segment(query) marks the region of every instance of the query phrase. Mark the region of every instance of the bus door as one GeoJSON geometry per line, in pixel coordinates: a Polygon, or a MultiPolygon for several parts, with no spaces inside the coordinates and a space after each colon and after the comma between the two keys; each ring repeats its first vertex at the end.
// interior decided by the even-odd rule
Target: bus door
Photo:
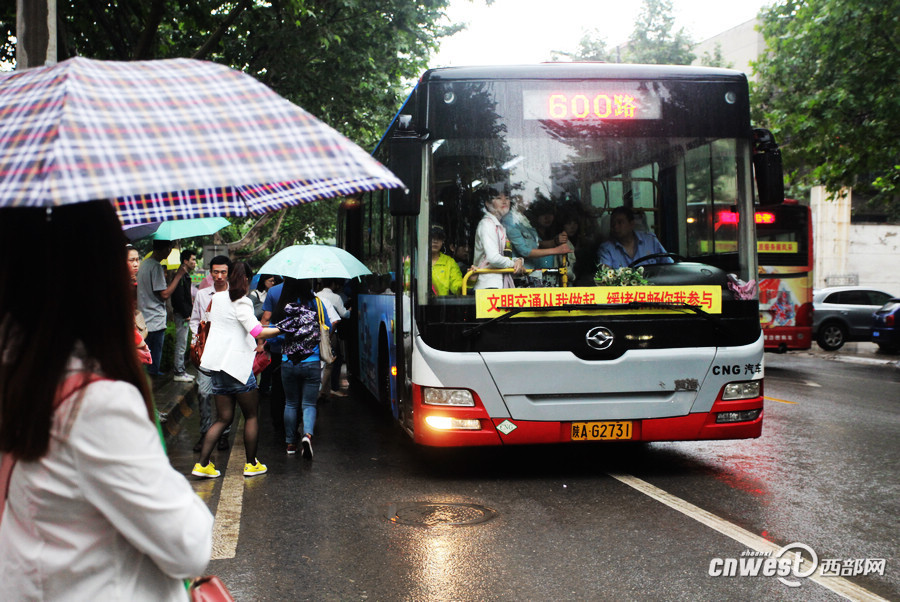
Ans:
{"type": "Polygon", "coordinates": [[[415,307],[415,289],[417,257],[417,240],[416,229],[417,219],[413,216],[395,217],[395,230],[397,237],[397,252],[395,256],[395,272],[397,276],[395,303],[396,323],[394,327],[394,344],[395,354],[392,365],[393,380],[391,406],[392,412],[405,428],[412,429],[412,388],[411,373],[413,322],[412,307],[415,307]]]}

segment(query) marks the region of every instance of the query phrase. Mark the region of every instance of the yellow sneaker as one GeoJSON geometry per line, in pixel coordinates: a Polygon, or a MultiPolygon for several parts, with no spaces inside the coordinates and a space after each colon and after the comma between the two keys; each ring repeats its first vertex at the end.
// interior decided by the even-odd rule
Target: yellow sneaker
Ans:
{"type": "Polygon", "coordinates": [[[205,466],[201,466],[200,463],[196,463],[192,471],[192,475],[201,477],[210,478],[215,478],[220,476],[220,472],[216,470],[214,465],[211,461],[205,466]]]}
{"type": "Polygon", "coordinates": [[[257,460],[255,464],[245,463],[243,473],[245,477],[255,476],[263,474],[267,472],[267,467],[257,460]]]}

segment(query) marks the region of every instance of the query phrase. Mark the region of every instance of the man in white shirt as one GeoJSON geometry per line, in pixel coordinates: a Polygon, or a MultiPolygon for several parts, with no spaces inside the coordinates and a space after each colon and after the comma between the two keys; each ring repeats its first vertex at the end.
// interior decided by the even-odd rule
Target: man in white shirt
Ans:
{"type": "MultiPolygon", "coordinates": [[[[231,262],[228,257],[221,255],[213,258],[210,263],[210,273],[213,282],[213,286],[200,289],[195,298],[189,324],[192,336],[196,337],[199,329],[200,321],[208,321],[208,312],[214,293],[228,291],[228,278],[231,262]]],[[[198,453],[202,447],[203,440],[212,423],[212,378],[198,370],[197,382],[198,386],[198,405],[200,416],[200,437],[193,450],[198,453]]],[[[218,450],[227,449],[230,430],[230,425],[223,433],[218,442],[218,450]]]]}

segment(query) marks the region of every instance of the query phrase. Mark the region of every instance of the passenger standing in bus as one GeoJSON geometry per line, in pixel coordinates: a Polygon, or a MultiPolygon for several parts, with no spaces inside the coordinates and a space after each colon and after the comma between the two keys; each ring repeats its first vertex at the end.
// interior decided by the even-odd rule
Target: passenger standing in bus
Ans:
{"type": "MultiPolygon", "coordinates": [[[[485,214],[476,228],[474,263],[473,269],[493,268],[491,269],[514,268],[514,275],[524,274],[524,260],[520,257],[510,258],[503,255],[507,240],[506,231],[500,220],[510,211],[510,200],[506,193],[492,188],[486,188],[475,192],[475,199],[483,206],[485,214]]],[[[512,275],[507,273],[485,273],[479,275],[474,287],[478,289],[497,288],[513,288],[512,275]]]]}
{"type": "Polygon", "coordinates": [[[441,252],[446,238],[444,231],[440,226],[432,226],[431,231],[432,292],[437,295],[459,294],[461,290],[462,274],[458,264],[453,258],[441,252]]]}
{"type": "MultiPolygon", "coordinates": [[[[656,254],[666,254],[665,250],[653,233],[635,231],[635,213],[629,208],[622,206],[614,209],[610,217],[610,229],[611,239],[600,246],[597,257],[599,265],[604,265],[614,268],[627,267],[634,261],[643,257],[656,254]]],[[[643,263],[649,264],[660,263],[674,263],[670,257],[658,257],[643,263]]]]}
{"type": "MultiPolygon", "coordinates": [[[[529,275],[529,283],[533,286],[545,286],[543,270],[554,268],[555,256],[564,255],[572,250],[567,243],[567,233],[561,232],[555,236],[549,236],[546,240],[542,239],[538,231],[527,216],[513,207],[501,221],[505,228],[514,254],[524,258],[524,268],[533,270],[529,275]]],[[[548,219],[552,225],[554,219],[553,208],[549,203],[542,203],[539,209],[540,215],[532,214],[542,223],[548,219]]]]}

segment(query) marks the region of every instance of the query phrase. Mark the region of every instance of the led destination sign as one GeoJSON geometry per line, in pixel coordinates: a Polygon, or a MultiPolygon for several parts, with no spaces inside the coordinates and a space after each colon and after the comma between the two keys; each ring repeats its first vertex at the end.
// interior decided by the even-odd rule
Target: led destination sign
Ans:
{"type": "Polygon", "coordinates": [[[569,88],[558,88],[551,90],[523,90],[523,115],[525,120],[605,121],[610,120],[652,120],[661,118],[661,100],[658,94],[625,85],[612,85],[590,89],[581,86],[569,88]]]}

